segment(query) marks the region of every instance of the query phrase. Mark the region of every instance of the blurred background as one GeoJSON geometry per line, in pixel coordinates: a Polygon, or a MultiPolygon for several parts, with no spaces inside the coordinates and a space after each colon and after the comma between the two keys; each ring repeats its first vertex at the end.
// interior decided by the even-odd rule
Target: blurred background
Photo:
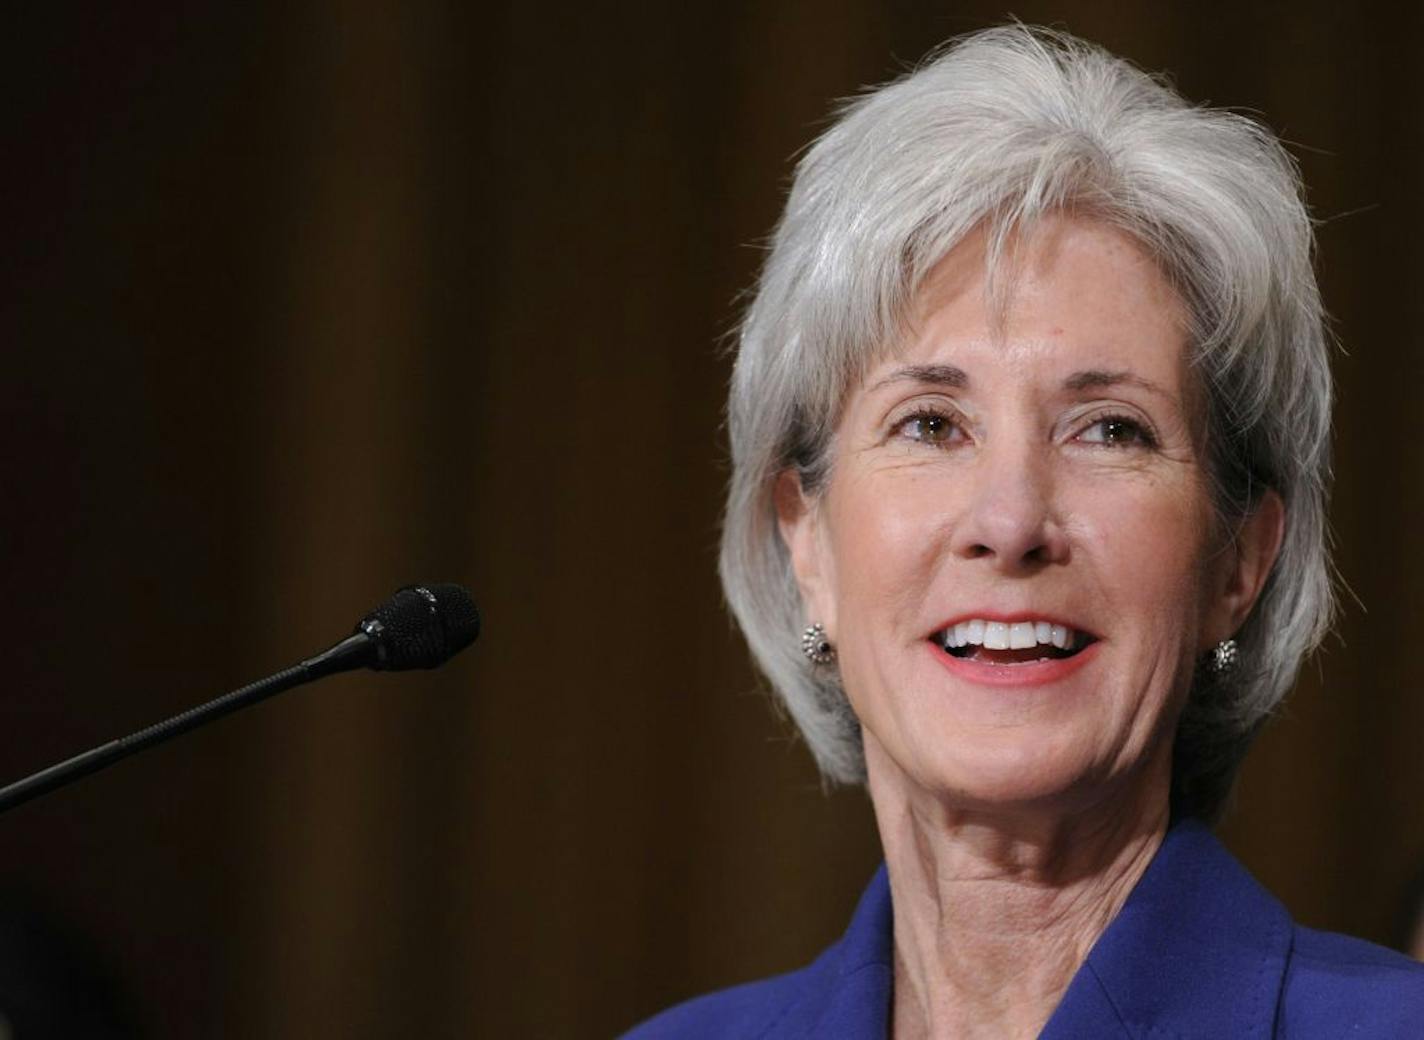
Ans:
{"type": "MultiPolygon", "coordinates": [[[[33,4],[6,22],[4,172],[3,593],[6,652],[0,779],[12,779],[263,675],[331,643],[394,588],[421,579],[468,583],[487,617],[481,644],[437,674],[342,677],[274,700],[0,818],[0,979],[0,1006],[57,1001],[97,1017],[58,1035],[605,1037],[690,994],[800,965],[839,933],[879,856],[871,816],[859,791],[822,792],[809,756],[769,708],[722,606],[713,566],[726,452],[720,414],[729,365],[722,351],[800,150],[824,126],[831,102],[896,73],[942,39],[1004,19],[999,4],[847,0],[608,5],[294,0],[286,4],[33,4]]],[[[1171,78],[1188,97],[1255,113],[1292,143],[1319,219],[1322,287],[1341,342],[1334,525],[1345,608],[1338,631],[1248,763],[1224,837],[1303,922],[1391,942],[1407,883],[1424,859],[1421,478],[1424,89],[1416,71],[1424,10],[1323,3],[1025,3],[1014,14],[1072,30],[1171,78]]]]}

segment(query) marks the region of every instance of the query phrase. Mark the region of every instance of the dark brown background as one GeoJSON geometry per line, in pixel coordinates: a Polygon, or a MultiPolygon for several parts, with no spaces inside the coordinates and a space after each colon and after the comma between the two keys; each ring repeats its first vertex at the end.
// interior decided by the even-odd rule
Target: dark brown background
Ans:
{"type": "MultiPolygon", "coordinates": [[[[717,350],[777,213],[793,156],[823,124],[830,101],[889,75],[942,39],[1004,17],[1000,5],[839,0],[642,5],[307,2],[278,5],[38,5],[7,29],[5,190],[4,571],[6,674],[0,773],[12,778],[266,673],[330,642],[394,587],[419,578],[469,583],[488,618],[480,646],[436,675],[341,678],[276,700],[0,819],[0,906],[42,912],[85,938],[151,1036],[607,1036],[689,993],[800,964],[838,932],[878,855],[870,814],[857,791],[823,797],[808,756],[769,712],[721,606],[713,562],[725,455],[719,415],[729,365],[717,350]]],[[[1323,3],[1018,3],[1023,20],[1056,22],[1174,78],[1188,97],[1257,112],[1296,146],[1320,225],[1322,283],[1341,343],[1334,525],[1346,601],[1339,632],[1251,760],[1225,836],[1303,921],[1386,940],[1406,875],[1424,858],[1421,552],[1421,102],[1417,49],[1424,18],[1323,3]]]]}

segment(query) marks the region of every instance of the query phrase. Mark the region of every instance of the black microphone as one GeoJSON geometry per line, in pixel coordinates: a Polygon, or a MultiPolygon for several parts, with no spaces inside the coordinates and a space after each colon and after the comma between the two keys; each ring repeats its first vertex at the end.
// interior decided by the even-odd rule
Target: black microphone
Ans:
{"type": "Polygon", "coordinates": [[[283,691],[334,674],[359,668],[390,671],[436,668],[477,639],[481,620],[469,592],[458,584],[446,583],[404,587],[358,622],[354,633],[325,651],[284,670],[124,738],[104,744],[0,789],[0,813],[105,767],[121,759],[283,691]]]}

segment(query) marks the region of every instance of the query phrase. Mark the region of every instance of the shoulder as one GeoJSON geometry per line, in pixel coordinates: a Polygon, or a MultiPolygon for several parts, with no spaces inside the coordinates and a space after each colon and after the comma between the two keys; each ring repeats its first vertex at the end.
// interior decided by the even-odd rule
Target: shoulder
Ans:
{"type": "Polygon", "coordinates": [[[755,1040],[768,1034],[803,997],[813,965],[789,973],[740,985],[692,999],[662,1012],[627,1032],[621,1040],[663,1040],[670,1037],[679,1040],[695,1040],[733,1037],[746,1040],[755,1040]]]}
{"type": "Polygon", "coordinates": [[[1424,1020],[1424,965],[1396,952],[1356,938],[1296,926],[1282,997],[1281,1013],[1283,1037],[1346,1037],[1350,1036],[1391,1037],[1417,1036],[1424,1020]]]}

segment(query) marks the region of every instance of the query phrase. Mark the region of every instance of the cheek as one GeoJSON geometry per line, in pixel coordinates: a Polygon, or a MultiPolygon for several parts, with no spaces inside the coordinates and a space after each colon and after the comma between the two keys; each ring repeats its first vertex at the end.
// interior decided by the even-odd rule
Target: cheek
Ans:
{"type": "Polygon", "coordinates": [[[1089,571],[1097,576],[1103,594],[1118,615],[1153,627],[1163,642],[1191,642],[1200,623],[1206,585],[1202,560],[1212,517],[1197,482],[1189,481],[1180,486],[1152,483],[1122,486],[1079,496],[1073,513],[1077,528],[1071,540],[1093,560],[1089,571]]]}
{"type": "Polygon", "coordinates": [[[912,605],[921,602],[943,560],[942,531],[946,505],[942,485],[913,475],[884,473],[847,478],[832,501],[829,515],[827,552],[834,561],[834,593],[838,616],[850,623],[866,626],[895,622],[912,605]]]}

